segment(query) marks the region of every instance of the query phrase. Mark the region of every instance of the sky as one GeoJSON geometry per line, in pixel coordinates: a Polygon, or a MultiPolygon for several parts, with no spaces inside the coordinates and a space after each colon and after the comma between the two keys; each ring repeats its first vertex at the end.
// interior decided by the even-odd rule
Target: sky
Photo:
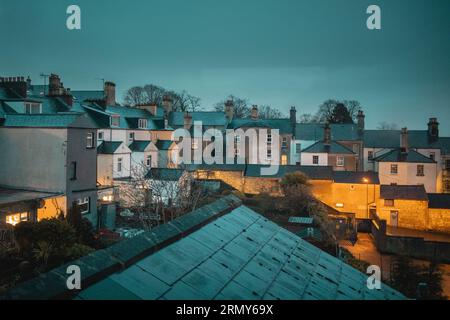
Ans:
{"type": "Polygon", "coordinates": [[[289,106],[296,106],[298,114],[316,112],[318,106],[326,99],[354,99],[360,101],[366,114],[366,127],[375,129],[382,120],[412,129],[425,129],[429,117],[438,117],[441,133],[450,137],[450,1],[444,0],[144,0],[0,0],[0,76],[31,76],[33,83],[43,83],[40,73],[58,73],[66,86],[74,90],[100,90],[104,79],[116,82],[119,102],[127,89],[135,85],[156,84],[177,91],[186,90],[191,94],[201,98],[202,107],[207,110],[230,94],[249,99],[252,104],[269,104],[288,114],[289,106]],[[71,3],[81,7],[81,30],[68,30],[66,26],[66,9],[71,3]],[[381,8],[381,30],[370,30],[366,27],[367,7],[374,4],[381,8]]]}

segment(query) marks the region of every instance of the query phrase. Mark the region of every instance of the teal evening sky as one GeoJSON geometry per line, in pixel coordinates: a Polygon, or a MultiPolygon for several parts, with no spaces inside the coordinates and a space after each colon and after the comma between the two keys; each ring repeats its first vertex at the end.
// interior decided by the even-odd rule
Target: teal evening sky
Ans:
{"type": "Polygon", "coordinates": [[[207,109],[229,94],[246,97],[254,104],[269,104],[280,109],[287,114],[290,106],[295,105],[299,113],[315,112],[319,104],[327,98],[356,99],[363,103],[368,128],[375,128],[380,121],[394,122],[412,129],[425,129],[428,118],[434,116],[439,118],[442,133],[450,136],[450,0],[184,0],[0,0],[0,76],[30,75],[35,83],[42,83],[40,72],[60,74],[65,86],[74,89],[101,89],[100,77],[116,82],[120,101],[125,90],[131,86],[152,83],[174,90],[185,90],[202,99],[202,108],[207,109]],[[366,26],[366,8],[373,3],[381,7],[382,29],[370,31],[366,26]],[[69,31],[66,27],[66,9],[71,3],[81,7],[81,30],[69,31]]]}

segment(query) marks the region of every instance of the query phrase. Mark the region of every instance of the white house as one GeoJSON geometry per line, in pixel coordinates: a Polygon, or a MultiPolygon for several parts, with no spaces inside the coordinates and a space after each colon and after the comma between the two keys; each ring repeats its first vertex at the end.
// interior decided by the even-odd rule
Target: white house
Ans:
{"type": "Polygon", "coordinates": [[[131,151],[122,141],[104,141],[97,147],[97,180],[100,185],[113,185],[115,179],[119,179],[130,178],[131,174],[131,151]]]}

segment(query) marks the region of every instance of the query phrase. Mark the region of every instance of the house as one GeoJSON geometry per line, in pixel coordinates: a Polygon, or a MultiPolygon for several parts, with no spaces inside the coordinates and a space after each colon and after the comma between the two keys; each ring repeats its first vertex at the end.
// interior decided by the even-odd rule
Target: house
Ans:
{"type": "Polygon", "coordinates": [[[424,230],[428,229],[428,216],[427,212],[428,208],[428,197],[424,185],[381,185],[380,190],[380,197],[377,206],[377,214],[380,219],[386,220],[388,226],[412,229],[424,230]]]}
{"type": "Polygon", "coordinates": [[[334,171],[356,171],[358,164],[358,157],[355,152],[339,142],[332,141],[331,134],[331,128],[329,124],[324,125],[324,140],[318,141],[301,151],[301,161],[302,165],[323,166],[332,166],[334,171]]]}
{"type": "Polygon", "coordinates": [[[128,146],[131,151],[131,175],[138,174],[142,171],[143,168],[149,169],[158,167],[158,153],[159,151],[155,144],[151,141],[140,141],[136,140],[128,146]]]}
{"type": "Polygon", "coordinates": [[[158,150],[157,163],[157,168],[174,168],[178,167],[178,157],[179,149],[177,144],[173,141],[163,140],[158,140],[155,145],[158,150]]]}
{"type": "Polygon", "coordinates": [[[27,282],[20,284],[5,294],[1,299],[61,299],[106,300],[128,299],[135,300],[207,300],[304,300],[308,299],[327,300],[405,300],[405,296],[383,283],[380,289],[372,290],[367,286],[367,275],[355,269],[336,257],[332,256],[295,235],[242,204],[237,197],[230,195],[131,239],[122,241],[104,250],[97,251],[27,282]],[[69,290],[66,285],[67,265],[76,265],[80,267],[82,290],[69,290]]]}
{"type": "Polygon", "coordinates": [[[114,185],[114,180],[129,179],[131,176],[131,150],[126,144],[121,141],[103,141],[97,148],[97,169],[98,173],[97,180],[100,185],[114,185]]]}
{"type": "Polygon", "coordinates": [[[31,194],[36,194],[35,200],[44,200],[37,208],[37,212],[32,209],[23,211],[32,212],[29,216],[31,220],[39,220],[45,217],[53,217],[62,213],[66,214],[75,201],[81,208],[83,215],[96,225],[97,221],[96,146],[96,131],[95,126],[85,115],[76,113],[61,113],[57,114],[5,114],[0,121],[0,149],[2,153],[0,160],[0,186],[5,189],[23,190],[17,194],[17,198],[26,201],[31,194]]]}
{"type": "Polygon", "coordinates": [[[437,162],[432,158],[428,157],[409,147],[408,136],[408,132],[406,128],[403,128],[401,132],[401,139],[400,148],[397,148],[383,154],[373,159],[376,164],[377,172],[379,172],[380,179],[380,183],[386,185],[390,184],[407,185],[424,185],[427,192],[432,193],[436,192],[437,188],[437,179],[438,175],[437,162]]]}

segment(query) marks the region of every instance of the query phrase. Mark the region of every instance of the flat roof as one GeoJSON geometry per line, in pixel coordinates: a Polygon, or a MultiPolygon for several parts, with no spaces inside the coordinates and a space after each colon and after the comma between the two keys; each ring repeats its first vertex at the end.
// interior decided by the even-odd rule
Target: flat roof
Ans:
{"type": "Polygon", "coordinates": [[[32,191],[4,188],[0,187],[0,205],[10,204],[19,202],[24,201],[36,200],[55,197],[62,195],[57,193],[51,193],[36,191],[32,191]]]}

